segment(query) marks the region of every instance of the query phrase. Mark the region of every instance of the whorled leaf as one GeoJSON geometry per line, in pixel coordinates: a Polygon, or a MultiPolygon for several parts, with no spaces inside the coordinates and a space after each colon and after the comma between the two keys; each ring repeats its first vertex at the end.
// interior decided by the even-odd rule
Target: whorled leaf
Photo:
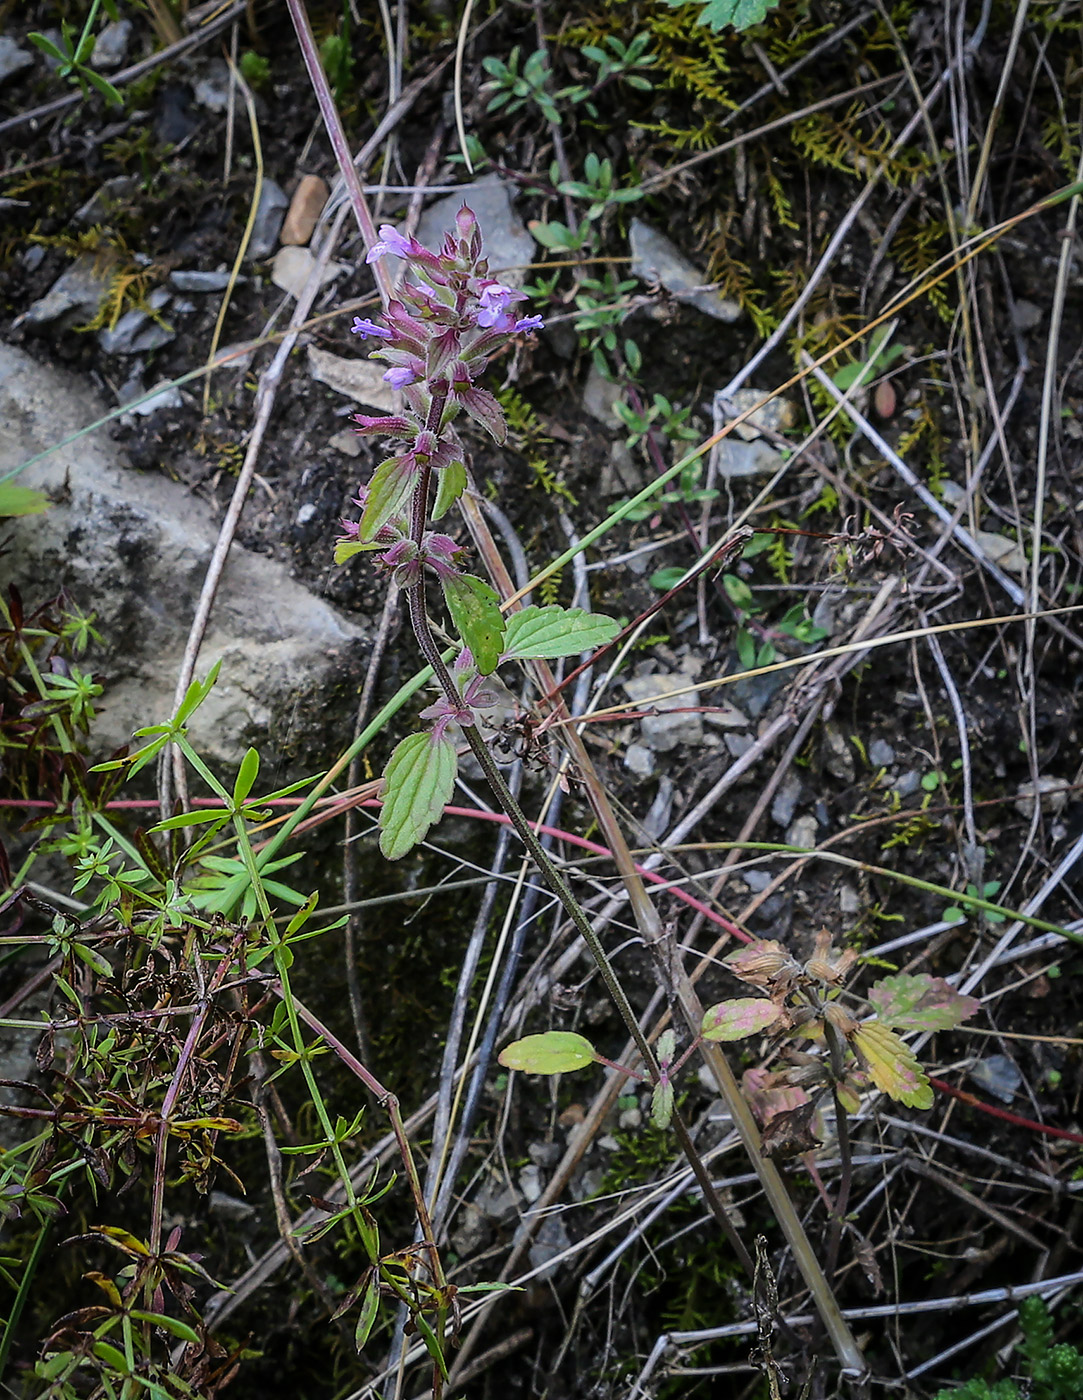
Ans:
{"type": "Polygon", "coordinates": [[[380,816],[380,849],[387,860],[398,860],[421,841],[433,823],[438,820],[452,795],[457,768],[457,756],[454,744],[445,736],[437,738],[427,731],[408,736],[397,746],[384,771],[383,805],[380,816]]]}
{"type": "Polygon", "coordinates": [[[501,657],[505,627],[505,618],[501,611],[499,598],[495,591],[481,579],[467,574],[442,576],[441,583],[450,615],[463,643],[470,651],[480,674],[487,675],[495,671],[501,657]]]}
{"type": "Polygon", "coordinates": [[[712,1041],[736,1041],[766,1030],[780,1020],[781,1013],[779,1007],[769,999],[749,998],[740,998],[714,1005],[705,1012],[701,1030],[704,1039],[712,1041]]]}
{"type": "Polygon", "coordinates": [[[850,1039],[857,1056],[877,1087],[892,1098],[907,1106],[920,1109],[930,1109],[933,1103],[933,1091],[921,1066],[910,1048],[881,1021],[871,1018],[859,1024],[850,1039]]]}
{"type": "Polygon", "coordinates": [[[619,630],[619,624],[612,619],[576,608],[566,609],[556,605],[541,607],[531,605],[513,614],[507,620],[504,644],[505,659],[554,659],[598,648],[613,640],[619,630]]]}
{"type": "Polygon", "coordinates": [[[573,1032],[552,1031],[525,1037],[508,1045],[498,1056],[499,1063],[506,1068],[527,1073],[553,1075],[583,1068],[595,1061],[594,1047],[583,1037],[573,1032]]]}
{"type": "Polygon", "coordinates": [[[980,1007],[979,999],[957,992],[946,980],[927,974],[895,974],[882,979],[869,991],[869,1001],[875,1007],[878,1019],[884,1024],[897,1029],[931,1031],[952,1029],[976,1013],[980,1007]]]}

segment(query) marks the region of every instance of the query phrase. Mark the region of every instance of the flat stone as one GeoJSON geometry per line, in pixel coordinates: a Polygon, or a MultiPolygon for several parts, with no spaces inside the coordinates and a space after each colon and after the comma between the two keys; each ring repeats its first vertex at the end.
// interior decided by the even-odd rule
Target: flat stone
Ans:
{"type": "Polygon", "coordinates": [[[788,831],[785,838],[786,844],[803,849],[813,849],[816,845],[818,829],[818,823],[812,815],[806,814],[797,818],[788,831]]]}
{"type": "Polygon", "coordinates": [[[125,19],[120,19],[107,24],[100,32],[96,40],[90,59],[91,66],[98,70],[109,71],[120,67],[124,60],[132,32],[132,21],[125,19]]]}
{"type": "Polygon", "coordinates": [[[33,66],[35,61],[33,53],[21,47],[8,36],[0,36],[0,84],[33,66]]]}
{"type": "Polygon", "coordinates": [[[350,430],[344,430],[333,435],[327,442],[330,447],[352,458],[358,458],[361,454],[361,443],[357,434],[350,430]]]}
{"type": "Polygon", "coordinates": [[[1027,566],[1027,556],[1016,540],[996,533],[984,530],[976,530],[973,535],[976,542],[989,559],[1002,569],[1010,572],[1023,573],[1027,566]]]}
{"type": "MultiPolygon", "coordinates": [[[[160,391],[141,403],[132,403],[129,412],[138,416],[148,417],[165,410],[183,407],[184,400],[180,388],[165,381],[160,391]]],[[[141,398],[144,392],[141,384],[135,382],[121,391],[119,397],[121,404],[141,398]]]]}
{"type": "Polygon", "coordinates": [[[651,749],[642,744],[634,743],[629,745],[624,755],[623,762],[625,768],[635,775],[642,778],[650,778],[655,770],[655,761],[654,754],[651,749]]]}
{"type": "Polygon", "coordinates": [[[717,443],[717,470],[720,477],[730,480],[777,472],[783,465],[783,458],[767,441],[761,438],[748,443],[733,435],[717,443]]]}
{"type": "Polygon", "coordinates": [[[621,400],[623,393],[621,386],[602,375],[593,362],[583,392],[583,406],[587,413],[597,421],[611,429],[624,426],[615,412],[615,404],[621,400]]]}
{"type": "Polygon", "coordinates": [[[280,233],[280,242],[284,245],[307,245],[329,196],[328,186],[319,176],[305,175],[301,179],[294,193],[280,233]]]}
{"type": "MultiPolygon", "coordinates": [[[[1037,786],[1043,814],[1055,816],[1064,810],[1068,801],[1070,785],[1066,779],[1047,775],[1038,775],[1037,786]]],[[[1032,818],[1034,811],[1035,785],[1028,779],[1019,785],[1017,798],[1013,804],[1018,813],[1028,819],[1032,818]]]]}
{"type": "Polygon", "coordinates": [[[122,200],[136,194],[140,186],[138,177],[121,175],[107,180],[76,212],[74,217],[77,222],[88,225],[101,223],[109,217],[112,207],[122,200]]]}
{"type": "MultiPolygon", "coordinates": [[[[777,396],[770,399],[754,412],[734,430],[734,434],[745,441],[752,441],[759,437],[764,429],[779,433],[796,426],[799,420],[798,407],[790,400],[777,396]]],[[[757,405],[772,391],[752,388],[738,389],[723,400],[721,393],[716,395],[716,402],[726,419],[735,418],[757,405]]]]}
{"type": "MultiPolygon", "coordinates": [[[[317,260],[308,248],[293,246],[284,246],[279,249],[272,262],[271,277],[274,284],[297,299],[301,297],[310,276],[317,265],[317,260]]],[[[326,285],[351,269],[345,263],[328,262],[320,278],[320,286],[326,285]]]]}
{"type": "Polygon", "coordinates": [[[698,696],[694,691],[678,696],[662,699],[655,698],[687,685],[687,677],[677,673],[659,673],[651,675],[630,678],[622,683],[632,701],[654,703],[658,713],[644,715],[640,727],[641,744],[656,752],[668,752],[682,744],[698,744],[703,736],[702,716],[697,712],[687,713],[672,713],[698,704],[698,696]]]}
{"type": "Polygon", "coordinates": [[[1005,1104],[1010,1104],[1023,1081],[1021,1072],[1015,1064],[1008,1056],[1001,1054],[994,1054],[984,1057],[971,1067],[969,1074],[970,1079],[981,1088],[1005,1104]]]}
{"type": "MultiPolygon", "coordinates": [[[[145,353],[169,343],[175,338],[175,332],[158,323],[144,309],[132,308],[121,316],[113,328],[104,328],[98,332],[98,342],[104,353],[117,354],[145,353]]],[[[170,294],[165,288],[155,288],[147,298],[147,305],[152,310],[161,312],[170,300],[170,294]]]]}
{"type": "Polygon", "coordinates": [[[385,367],[382,362],[363,359],[347,359],[310,345],[307,352],[309,373],[312,377],[335,391],[360,403],[384,413],[393,413],[399,396],[383,378],[385,367]]]}
{"type": "Polygon", "coordinates": [[[703,721],[708,725],[723,729],[732,729],[747,728],[749,724],[748,717],[737,707],[725,701],[718,701],[703,713],[703,721]]]}
{"type": "Polygon", "coordinates": [[[246,255],[247,261],[259,261],[269,257],[275,250],[289,201],[285,193],[274,180],[264,179],[257,207],[253,230],[246,255]]]}
{"type": "MultiPolygon", "coordinates": [[[[598,483],[598,492],[604,499],[618,496],[627,497],[638,493],[646,483],[642,465],[636,460],[622,439],[616,439],[610,445],[609,459],[603,465],[598,483]]],[[[607,426],[613,426],[613,422],[607,419],[607,426]]]]}
{"type": "MultiPolygon", "coordinates": [[[[230,270],[222,270],[213,271],[187,270],[175,270],[170,275],[170,283],[176,290],[187,293],[210,293],[222,291],[229,285],[231,275],[230,270]]],[[[236,285],[244,284],[248,279],[239,275],[236,285]]]]}
{"type": "MultiPolygon", "coordinates": [[[[86,614],[94,613],[101,638],[83,664],[107,677],[93,731],[94,751],[103,756],[131,740],[134,728],[167,720],[189,628],[220,528],[216,511],[186,488],[156,473],[131,470],[106,427],[59,448],[53,446],[106,414],[108,407],[83,378],[39,364],[19,348],[0,345],[0,476],[43,451],[48,454],[20,473],[20,483],[48,493],[54,503],[46,513],[10,520],[5,527],[27,609],[65,589],[86,614]]],[[[218,659],[223,663],[217,685],[189,723],[194,745],[209,763],[229,770],[253,743],[277,763],[292,755],[302,764],[346,740],[370,633],[292,579],[288,565],[235,544],[230,552],[196,671],[202,677],[218,659]]]]}
{"type": "MultiPolygon", "coordinates": [[[[549,1215],[542,1221],[535,1234],[528,1252],[531,1269],[537,1271],[535,1277],[539,1282],[559,1274],[561,1266],[555,1261],[571,1248],[572,1243],[561,1215],[549,1215]]],[[[586,1185],[586,1176],[582,1182],[586,1185]]]]}
{"type": "Polygon", "coordinates": [[[854,755],[846,738],[836,724],[830,722],[824,726],[823,737],[823,750],[825,767],[828,773],[846,783],[852,783],[856,775],[854,755]]]}
{"type": "Polygon", "coordinates": [[[753,747],[754,741],[753,737],[747,733],[727,732],[724,736],[725,747],[734,759],[740,758],[753,747]]]}
{"type": "Polygon", "coordinates": [[[73,313],[79,313],[85,318],[93,317],[110,290],[110,280],[108,273],[91,254],[83,254],[76,258],[44,296],[35,301],[21,317],[17,318],[15,324],[47,325],[73,313]]]}
{"type": "Polygon", "coordinates": [[[507,286],[522,287],[535,252],[535,242],[512,207],[514,188],[497,173],[483,177],[429,206],[422,214],[416,236],[423,245],[437,251],[446,233],[454,231],[456,213],[465,202],[478,220],[491,273],[507,286]]]}
{"type": "Polygon", "coordinates": [[[220,114],[228,111],[231,78],[228,66],[223,59],[212,59],[195,84],[193,90],[195,102],[212,113],[220,114]]]}
{"type": "Polygon", "coordinates": [[[876,739],[869,745],[868,752],[869,761],[872,767],[877,769],[889,767],[895,761],[895,751],[891,744],[883,739],[876,739]]]}
{"type": "Polygon", "coordinates": [[[632,257],[631,274],[648,284],[660,284],[672,294],[710,316],[730,324],[740,318],[741,310],[737,303],[724,299],[715,290],[706,288],[708,280],[704,272],[688,260],[666,236],[656,231],[636,217],[629,228],[632,257]]]}
{"type": "Polygon", "coordinates": [[[528,1205],[533,1204],[540,1198],[543,1188],[543,1183],[539,1166],[533,1163],[522,1168],[518,1174],[518,1185],[524,1199],[528,1205]]]}
{"type": "Polygon", "coordinates": [[[839,891],[839,908],[841,913],[849,917],[856,915],[861,909],[861,901],[859,893],[855,886],[845,881],[840,884],[839,891]]]}
{"type": "Polygon", "coordinates": [[[793,821],[803,788],[802,780],[792,771],[786,776],[775,795],[771,808],[771,819],[780,828],[787,829],[793,821]]]}
{"type": "Polygon", "coordinates": [[[921,775],[915,768],[902,773],[894,784],[893,789],[901,799],[911,796],[919,790],[921,785],[921,775]]]}

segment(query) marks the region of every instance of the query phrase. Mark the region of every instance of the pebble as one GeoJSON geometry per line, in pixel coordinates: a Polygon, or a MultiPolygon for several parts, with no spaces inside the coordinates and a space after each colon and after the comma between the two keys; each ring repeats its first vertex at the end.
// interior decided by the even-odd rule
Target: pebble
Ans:
{"type": "Polygon", "coordinates": [[[329,197],[328,185],[319,177],[314,175],[305,175],[301,179],[294,193],[280,233],[280,242],[284,245],[298,246],[308,244],[320,215],[329,197]]]}
{"type": "MultiPolygon", "coordinates": [[[[182,407],[184,401],[180,391],[176,386],[164,383],[160,391],[142,403],[132,403],[127,412],[143,417],[148,417],[167,409],[182,407]]],[[[131,401],[125,396],[128,389],[135,389],[130,398],[139,398],[143,392],[142,388],[132,380],[122,389],[119,396],[122,403],[131,401]]]]}
{"type": "Polygon", "coordinates": [[[783,460],[779,453],[763,438],[746,443],[734,435],[720,441],[717,445],[717,471],[722,478],[731,480],[777,472],[783,465],[783,460]]]}
{"type": "Polygon", "coordinates": [[[614,410],[615,404],[621,400],[623,391],[620,385],[602,375],[593,362],[583,392],[583,407],[590,416],[607,428],[624,427],[614,410]]]}
{"type": "MultiPolygon", "coordinates": [[[[702,718],[699,713],[671,713],[697,704],[698,696],[694,691],[656,702],[659,713],[646,715],[641,722],[640,732],[642,744],[658,753],[671,751],[681,744],[696,744],[701,740],[703,731],[702,718]]],[[[655,701],[655,698],[687,684],[687,678],[679,673],[658,673],[651,675],[630,678],[622,684],[632,701],[655,701]]]]}
{"type": "MultiPolygon", "coordinates": [[[[98,344],[106,354],[122,354],[145,353],[163,346],[175,338],[175,332],[157,323],[143,309],[133,308],[121,315],[114,327],[101,329],[98,334],[98,344]]],[[[155,288],[147,298],[147,304],[152,310],[160,311],[170,302],[170,293],[163,288],[155,288]]]]}
{"type": "Polygon", "coordinates": [[[687,301],[702,312],[723,322],[732,323],[740,317],[741,311],[737,303],[722,298],[717,291],[704,288],[708,280],[704,272],[684,257],[670,240],[636,217],[630,226],[630,240],[632,257],[631,274],[649,284],[660,284],[673,295],[687,301]]]}
{"type": "Polygon", "coordinates": [[[357,434],[349,430],[343,430],[333,435],[327,442],[330,447],[352,458],[357,458],[361,453],[361,443],[357,434]]]}
{"type": "Polygon", "coordinates": [[[724,738],[724,743],[729,752],[734,759],[738,759],[752,748],[754,743],[753,737],[747,733],[725,733],[724,738]]]}
{"type": "Polygon", "coordinates": [[[199,119],[192,112],[193,104],[191,90],[186,84],[170,83],[159,90],[156,97],[153,129],[156,140],[161,144],[179,145],[195,132],[199,125],[199,119]]]}
{"type": "Polygon", "coordinates": [[[453,194],[430,205],[421,215],[416,237],[427,247],[437,250],[445,234],[454,230],[456,214],[464,201],[475,214],[484,233],[485,247],[491,274],[497,276],[502,283],[518,288],[522,285],[535,253],[535,242],[512,207],[513,188],[499,174],[492,174],[462,187],[453,194]]]}
{"type": "Polygon", "coordinates": [[[553,1262],[571,1248],[572,1243],[563,1220],[560,1215],[549,1215],[542,1222],[538,1228],[528,1252],[529,1261],[538,1281],[546,1279],[559,1272],[560,1266],[553,1262]]]}
{"type": "Polygon", "coordinates": [[[196,103],[212,113],[220,114],[227,111],[229,102],[230,76],[228,66],[222,59],[213,59],[207,67],[207,71],[194,83],[194,98],[196,103]]]}
{"type": "Polygon", "coordinates": [[[523,1197],[528,1204],[534,1204],[541,1196],[543,1187],[540,1169],[535,1163],[523,1168],[518,1175],[518,1184],[523,1197]]]}
{"type": "Polygon", "coordinates": [[[851,783],[855,780],[855,764],[852,751],[845,737],[835,724],[830,722],[824,726],[824,763],[828,773],[844,782],[851,783]]]}
{"type": "Polygon", "coordinates": [[[798,776],[791,772],[786,777],[774,797],[771,808],[771,819],[779,828],[787,829],[794,819],[796,808],[801,796],[803,784],[798,776]]]}
{"type": "Polygon", "coordinates": [[[858,890],[848,882],[843,882],[839,888],[839,908],[841,913],[847,916],[855,915],[860,911],[861,903],[858,890]]]}
{"type": "Polygon", "coordinates": [[[619,1116],[618,1127],[623,1130],[636,1130],[642,1127],[643,1121],[643,1114],[639,1107],[634,1107],[623,1110],[619,1116]]]}
{"type": "MultiPolygon", "coordinates": [[[[224,290],[229,284],[231,273],[227,270],[210,271],[190,270],[175,270],[170,275],[170,282],[176,290],[189,293],[211,293],[224,290]]],[[[243,284],[248,279],[238,276],[236,285],[243,284]]]]}
{"type": "Polygon", "coordinates": [[[747,716],[735,706],[724,701],[715,704],[702,715],[706,724],[722,729],[741,728],[746,728],[749,722],[747,716]]]}
{"type": "MultiPolygon", "coordinates": [[[[597,487],[599,495],[604,498],[627,497],[638,493],[646,483],[645,474],[641,465],[633,456],[623,440],[618,438],[611,442],[609,457],[603,465],[597,487]]],[[[611,427],[612,423],[607,418],[606,425],[611,427]]]]}
{"type": "Polygon", "coordinates": [[[814,816],[806,814],[798,817],[787,832],[785,840],[787,845],[805,849],[811,849],[815,848],[819,825],[814,816]]]}
{"type": "Polygon", "coordinates": [[[990,560],[1004,570],[1022,574],[1027,566],[1026,554],[1017,541],[999,534],[983,530],[975,530],[974,535],[975,541],[990,560]]]}
{"type": "Polygon", "coordinates": [[[895,752],[891,744],[882,739],[876,739],[869,745],[868,756],[871,766],[876,769],[889,767],[895,761],[895,752]]]}
{"type": "Polygon", "coordinates": [[[123,62],[132,33],[132,21],[125,19],[120,19],[107,24],[98,35],[90,59],[91,66],[96,69],[109,71],[120,67],[123,62]]]}
{"type": "Polygon", "coordinates": [[[634,743],[628,746],[623,759],[624,767],[637,776],[643,778],[650,778],[655,770],[655,758],[651,749],[642,744],[634,743]]]}
{"type": "Polygon", "coordinates": [[[78,257],[43,297],[34,302],[15,324],[23,322],[39,325],[47,324],[77,310],[89,318],[95,314],[109,290],[111,280],[92,255],[84,254],[78,257]]]}
{"type": "Polygon", "coordinates": [[[304,526],[317,512],[317,506],[311,502],[306,502],[301,505],[296,514],[295,523],[298,526],[304,526]]]}
{"type": "Polygon", "coordinates": [[[541,1168],[553,1168],[563,1155],[564,1149],[557,1142],[537,1142],[529,1145],[527,1149],[528,1157],[541,1168]]]}
{"type": "Polygon", "coordinates": [[[774,876],[766,870],[749,869],[741,872],[741,877],[753,893],[761,893],[771,882],[774,876]]]}
{"type": "MultiPolygon", "coordinates": [[[[1061,813],[1067,805],[1070,785],[1066,779],[1040,774],[1037,784],[1043,814],[1054,815],[1061,813]]],[[[1020,784],[1017,790],[1018,795],[1013,805],[1018,813],[1025,818],[1032,818],[1034,811],[1034,784],[1028,780],[1020,784]]]]}
{"type": "Polygon", "coordinates": [[[1042,309],[1034,303],[1025,299],[1015,301],[1012,313],[1012,323],[1014,328],[1022,333],[1035,329],[1041,322],[1043,315],[1042,309]]]}
{"type": "Polygon", "coordinates": [[[312,378],[364,405],[384,413],[393,413],[399,396],[382,378],[384,367],[382,362],[363,359],[345,359],[311,345],[307,350],[309,372],[312,378]]]}
{"type": "MultiPolygon", "coordinates": [[[[763,429],[779,432],[795,427],[799,419],[798,408],[792,400],[776,396],[752,413],[750,417],[735,428],[734,435],[745,441],[752,441],[760,437],[763,429]]],[[[715,396],[715,404],[728,421],[760,403],[774,391],[752,388],[738,389],[723,399],[720,391],[715,396]]]]}
{"type": "Polygon", "coordinates": [[[1005,1104],[1010,1104],[1022,1082],[1022,1076],[1016,1065],[1008,1056],[1001,1054],[994,1054],[983,1058],[973,1065],[969,1072],[969,1076],[974,1083],[1005,1104]]]}
{"type": "MultiPolygon", "coordinates": [[[[318,261],[307,248],[295,246],[283,246],[277,252],[272,263],[271,278],[274,284],[298,300],[302,294],[310,276],[318,261]]],[[[325,267],[320,280],[320,286],[326,285],[350,269],[345,263],[331,262],[325,267]]]]}
{"type": "Polygon", "coordinates": [[[915,769],[911,769],[900,775],[894,785],[893,789],[902,800],[918,792],[921,784],[921,773],[915,769]]]}
{"type": "Polygon", "coordinates": [[[0,36],[0,83],[4,82],[17,74],[34,65],[34,57],[31,52],[20,47],[14,40],[7,36],[0,36]]]}
{"type": "Polygon", "coordinates": [[[110,206],[136,193],[140,183],[137,177],[121,175],[107,180],[74,214],[75,221],[89,225],[103,222],[110,214],[110,206]]]}
{"type": "Polygon", "coordinates": [[[269,257],[275,248],[289,202],[285,193],[277,183],[270,179],[264,179],[257,207],[252,236],[250,240],[246,257],[248,261],[257,261],[269,257]]]}

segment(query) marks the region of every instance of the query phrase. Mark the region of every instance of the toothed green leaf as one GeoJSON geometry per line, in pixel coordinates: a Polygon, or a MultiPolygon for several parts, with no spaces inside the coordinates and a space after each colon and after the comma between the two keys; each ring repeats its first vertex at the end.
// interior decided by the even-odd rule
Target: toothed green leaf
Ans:
{"type": "Polygon", "coordinates": [[[619,624],[612,619],[576,608],[565,609],[555,604],[543,607],[529,606],[511,615],[507,621],[504,644],[505,659],[554,659],[596,649],[612,641],[619,631],[619,624]]]}
{"type": "Polygon", "coordinates": [[[384,772],[383,806],[380,817],[380,849],[388,860],[398,860],[422,840],[430,828],[439,818],[452,795],[457,768],[457,757],[454,744],[443,735],[438,740],[429,732],[410,735],[397,746],[384,772]]]}

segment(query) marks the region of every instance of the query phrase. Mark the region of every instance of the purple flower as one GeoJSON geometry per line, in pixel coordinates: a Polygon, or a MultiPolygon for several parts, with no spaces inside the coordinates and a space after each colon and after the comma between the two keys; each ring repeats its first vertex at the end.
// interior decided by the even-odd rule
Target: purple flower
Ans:
{"type": "Polygon", "coordinates": [[[494,327],[506,313],[508,304],[513,301],[524,300],[523,294],[505,286],[494,280],[486,280],[481,285],[479,296],[480,309],[477,316],[477,324],[481,327],[494,327]]]}
{"type": "Polygon", "coordinates": [[[536,315],[523,318],[515,322],[513,330],[518,333],[540,330],[544,328],[544,319],[540,316],[536,315]]]}
{"type": "Polygon", "coordinates": [[[382,378],[395,389],[400,390],[416,381],[417,376],[413,370],[408,367],[392,367],[385,372],[382,378]]]}
{"type": "Polygon", "coordinates": [[[352,333],[360,335],[364,341],[371,336],[389,339],[393,337],[393,332],[369,319],[355,317],[351,329],[352,333]]]}
{"type": "Polygon", "coordinates": [[[412,241],[404,237],[390,224],[383,224],[379,230],[380,240],[369,251],[366,257],[366,263],[370,264],[382,256],[389,253],[400,258],[405,258],[409,256],[412,250],[412,241]]]}

